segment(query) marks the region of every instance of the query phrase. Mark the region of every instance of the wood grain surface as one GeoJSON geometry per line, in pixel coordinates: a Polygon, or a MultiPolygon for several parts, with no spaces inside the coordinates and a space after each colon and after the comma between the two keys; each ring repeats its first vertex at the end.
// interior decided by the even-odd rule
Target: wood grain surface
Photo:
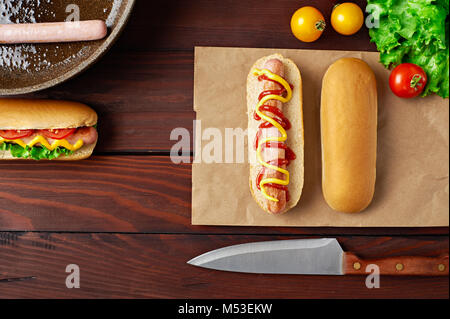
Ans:
{"type": "Polygon", "coordinates": [[[128,232],[151,233],[243,233],[296,234],[388,234],[392,235],[409,234],[445,234],[449,229],[444,227],[428,228],[325,228],[237,227],[191,226],[191,164],[173,164],[169,156],[117,156],[95,156],[82,162],[47,162],[33,163],[21,161],[0,162],[0,231],[60,231],[83,232],[128,232]]]}
{"type": "MultiPolygon", "coordinates": [[[[368,289],[365,284],[366,276],[316,276],[247,274],[224,272],[199,268],[186,264],[188,260],[204,252],[229,245],[248,242],[291,238],[287,236],[213,235],[127,234],[92,234],[0,233],[0,257],[1,263],[0,278],[36,277],[34,279],[0,284],[0,296],[35,298],[218,298],[225,297],[229,298],[422,298],[432,296],[436,298],[448,298],[448,278],[436,277],[403,277],[381,276],[379,289],[368,289]],[[65,271],[68,264],[77,264],[80,269],[80,289],[66,289],[65,281],[68,275],[65,271]]],[[[404,238],[353,236],[338,238],[344,249],[353,251],[365,258],[410,254],[426,256],[437,255],[448,249],[448,242],[445,238],[415,237],[404,238]]]]}
{"type": "MultiPolygon", "coordinates": [[[[218,227],[194,226],[190,225],[191,197],[191,164],[176,165],[170,161],[169,151],[174,142],[169,139],[172,128],[183,127],[191,131],[195,114],[192,109],[193,96],[194,46],[223,46],[349,50],[375,50],[365,27],[353,37],[340,36],[329,27],[320,40],[309,44],[299,42],[290,34],[289,23],[291,14],[298,8],[313,2],[304,0],[195,0],[191,1],[167,0],[138,1],[131,18],[121,37],[111,50],[92,68],[68,82],[50,89],[26,96],[33,98],[69,99],[86,103],[98,110],[100,139],[96,154],[89,160],[73,163],[0,162],[0,169],[0,298],[308,298],[448,298],[448,278],[381,277],[381,289],[367,289],[361,277],[326,277],[257,275],[226,273],[201,269],[186,265],[186,261],[201,253],[228,245],[253,241],[309,237],[336,236],[346,249],[363,258],[377,258],[405,255],[433,257],[448,251],[448,227],[434,228],[312,228],[218,227]],[[65,288],[65,266],[73,263],[81,267],[81,289],[65,288]],[[1,279],[31,277],[36,279],[8,282],[1,279]]],[[[328,17],[335,1],[321,0],[313,3],[328,17]]],[[[366,1],[354,1],[364,8],[366,1]]]]}
{"type": "Polygon", "coordinates": [[[170,132],[175,128],[180,127],[187,128],[191,133],[195,115],[193,108],[193,52],[163,52],[159,51],[143,52],[128,52],[116,51],[115,48],[89,71],[66,83],[51,89],[29,95],[27,97],[73,100],[79,101],[87,104],[94,108],[99,114],[99,143],[95,152],[140,152],[169,151],[174,142],[170,140],[170,132]]]}

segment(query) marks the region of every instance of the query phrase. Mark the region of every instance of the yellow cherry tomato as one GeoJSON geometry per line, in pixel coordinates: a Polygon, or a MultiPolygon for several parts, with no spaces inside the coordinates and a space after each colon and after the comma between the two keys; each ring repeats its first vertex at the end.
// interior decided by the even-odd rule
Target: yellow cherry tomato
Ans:
{"type": "Polygon", "coordinates": [[[364,22],[364,16],[362,11],[360,7],[356,4],[349,2],[345,2],[347,3],[338,4],[333,10],[331,17],[331,23],[334,29],[339,33],[343,35],[350,35],[354,34],[359,31],[362,26],[364,22]]]}
{"type": "Polygon", "coordinates": [[[306,6],[297,10],[293,15],[291,19],[291,30],[295,37],[304,42],[312,42],[317,40],[321,35],[324,30],[326,25],[325,20],[321,12],[315,8],[311,6],[306,6]]]}

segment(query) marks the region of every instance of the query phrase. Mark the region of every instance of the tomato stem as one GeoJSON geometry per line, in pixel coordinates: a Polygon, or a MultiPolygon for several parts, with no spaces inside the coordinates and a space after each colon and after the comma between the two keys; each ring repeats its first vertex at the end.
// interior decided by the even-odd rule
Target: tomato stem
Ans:
{"type": "Polygon", "coordinates": [[[418,86],[421,87],[422,85],[423,84],[419,83],[422,78],[422,76],[418,74],[415,74],[412,78],[410,82],[410,87],[413,88],[417,91],[419,89],[418,86]]]}
{"type": "Polygon", "coordinates": [[[326,27],[326,22],[323,20],[317,20],[315,24],[315,28],[320,31],[324,31],[326,27]]]}

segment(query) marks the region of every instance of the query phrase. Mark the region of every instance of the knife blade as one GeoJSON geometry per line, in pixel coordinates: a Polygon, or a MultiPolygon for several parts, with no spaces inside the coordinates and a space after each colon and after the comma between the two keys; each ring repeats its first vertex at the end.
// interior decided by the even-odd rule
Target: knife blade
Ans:
{"type": "Polygon", "coordinates": [[[230,246],[211,251],[189,260],[188,264],[200,267],[224,271],[248,273],[275,274],[327,275],[366,275],[366,268],[369,264],[378,266],[379,274],[389,275],[448,276],[448,267],[449,260],[448,253],[438,257],[424,257],[418,256],[392,257],[368,260],[364,260],[349,252],[344,252],[336,238],[323,238],[319,239],[300,239],[271,241],[248,243],[230,246]]]}

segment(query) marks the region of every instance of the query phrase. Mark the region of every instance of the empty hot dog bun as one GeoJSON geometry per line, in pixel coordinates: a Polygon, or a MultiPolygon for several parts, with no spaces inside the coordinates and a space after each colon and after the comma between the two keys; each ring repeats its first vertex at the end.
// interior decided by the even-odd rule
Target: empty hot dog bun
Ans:
{"type": "Polygon", "coordinates": [[[16,99],[0,99],[0,159],[7,160],[11,159],[58,160],[80,160],[90,157],[97,143],[98,137],[96,126],[98,117],[95,111],[86,105],[77,102],[46,100],[16,99]]]}
{"type": "MultiPolygon", "coordinates": [[[[247,102],[248,124],[248,150],[250,166],[249,182],[251,194],[258,205],[265,211],[272,214],[281,214],[286,212],[297,205],[302,193],[304,178],[304,138],[303,121],[302,98],[302,80],[300,72],[295,63],[279,54],[274,54],[257,60],[250,70],[247,80],[247,102]],[[254,73],[255,69],[262,70],[266,68],[275,68],[281,75],[284,80],[292,85],[292,97],[287,103],[276,102],[285,117],[291,124],[290,128],[286,129],[287,139],[284,144],[291,149],[295,155],[295,159],[290,161],[286,168],[289,173],[289,183],[287,186],[288,192],[282,191],[270,186],[264,186],[266,192],[278,198],[279,202],[274,202],[268,199],[262,192],[257,182],[258,176],[263,168],[263,165],[257,160],[257,151],[255,145],[255,139],[263,120],[257,120],[254,116],[262,92],[270,88],[268,81],[260,81],[254,73]]],[[[266,161],[278,156],[284,159],[287,155],[287,151],[268,148],[260,152],[268,152],[262,155],[266,161]],[[276,152],[271,155],[270,152],[276,152]]],[[[285,180],[286,176],[270,169],[266,169],[266,174],[263,178],[272,177],[267,174],[279,174],[277,178],[285,180]]],[[[267,135],[278,136],[279,130],[275,127],[271,127],[272,131],[268,131],[267,135]]],[[[274,103],[274,100],[264,103],[267,104],[274,103]]],[[[271,117],[276,117],[272,113],[271,117]]],[[[265,114],[271,114],[266,111],[265,114]]],[[[260,140],[264,140],[261,136],[260,140]]]]}
{"type": "Polygon", "coordinates": [[[321,101],[321,128],[322,150],[322,188],[324,197],[329,206],[336,211],[351,213],[359,212],[368,207],[372,200],[375,191],[377,144],[377,91],[375,75],[369,66],[364,61],[354,58],[344,58],[337,61],[329,67],[323,79],[321,101]]]}

